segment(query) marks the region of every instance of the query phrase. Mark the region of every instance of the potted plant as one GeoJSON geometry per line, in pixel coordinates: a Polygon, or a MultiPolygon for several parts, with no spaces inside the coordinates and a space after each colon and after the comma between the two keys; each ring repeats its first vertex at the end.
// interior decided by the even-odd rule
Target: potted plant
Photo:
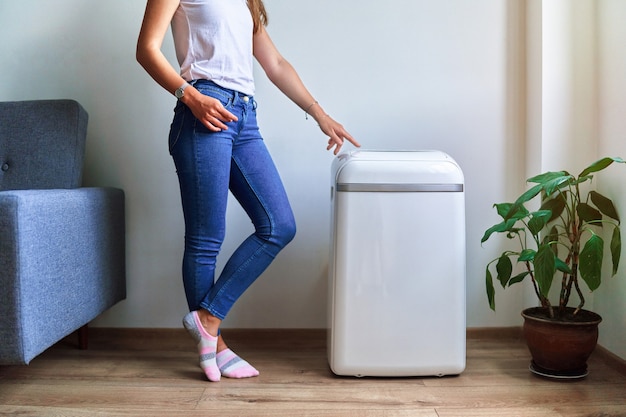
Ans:
{"type": "Polygon", "coordinates": [[[619,217],[612,201],[589,187],[593,174],[603,170],[615,162],[624,163],[623,159],[606,157],[594,162],[576,177],[565,171],[544,173],[527,179],[533,186],[518,197],[515,202],[494,205],[503,221],[486,230],[481,242],[486,242],[494,233],[503,234],[515,244],[515,249],[505,251],[486,265],[486,289],[490,307],[495,311],[494,272],[503,289],[524,281],[530,282],[539,301],[539,306],[523,310],[524,323],[523,330],[532,358],[530,369],[537,374],[560,378],[580,378],[587,374],[587,360],[597,343],[598,325],[602,319],[599,315],[584,309],[585,297],[581,287],[583,283],[592,291],[596,290],[602,283],[604,244],[603,236],[611,235],[610,248],[613,275],[617,272],[621,250],[621,238],[619,217]],[[527,207],[537,199],[540,206],[536,211],[527,207]],[[550,297],[558,287],[558,301],[551,302],[550,297]],[[569,306],[576,299],[577,306],[569,306]]]}

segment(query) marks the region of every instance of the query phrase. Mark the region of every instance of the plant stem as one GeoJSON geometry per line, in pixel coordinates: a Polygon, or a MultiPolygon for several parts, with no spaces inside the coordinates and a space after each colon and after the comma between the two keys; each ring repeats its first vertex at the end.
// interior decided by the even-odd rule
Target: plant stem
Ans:
{"type": "MultiPolygon", "coordinates": [[[[569,301],[569,299],[571,292],[571,280],[568,286],[568,281],[567,279],[569,275],[568,273],[564,272],[563,275],[561,289],[561,296],[559,302],[559,310],[562,311],[569,301]]],[[[573,253],[569,252],[565,262],[569,266],[572,258],[572,254],[573,253]]]]}
{"type": "Polygon", "coordinates": [[[547,308],[549,312],[550,318],[554,318],[554,312],[552,306],[549,301],[549,299],[543,296],[540,292],[532,270],[529,261],[525,262],[525,263],[531,279],[534,289],[536,295],[540,301],[542,306],[543,307],[547,308]]]}
{"type": "Polygon", "coordinates": [[[578,280],[574,282],[576,290],[579,296],[581,301],[576,309],[573,314],[574,315],[578,314],[578,313],[583,307],[585,303],[585,299],[583,294],[578,284],[578,280]]]}
{"type": "MultiPolygon", "coordinates": [[[[575,315],[583,306],[585,302],[585,299],[580,289],[578,281],[579,256],[580,252],[580,242],[582,230],[582,221],[576,213],[573,218],[571,243],[572,265],[572,272],[568,286],[568,291],[567,302],[569,302],[569,296],[571,293],[572,282],[573,283],[580,298],[580,303],[574,314],[575,315]]],[[[575,197],[576,208],[580,202],[580,188],[578,182],[575,187],[576,194],[575,197]]],[[[563,307],[564,307],[568,304],[566,303],[563,307]]]]}

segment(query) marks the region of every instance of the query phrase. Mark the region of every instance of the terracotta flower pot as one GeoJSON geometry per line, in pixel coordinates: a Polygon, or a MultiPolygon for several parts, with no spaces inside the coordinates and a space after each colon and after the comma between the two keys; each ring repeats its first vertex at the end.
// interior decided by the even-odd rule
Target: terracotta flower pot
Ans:
{"type": "Polygon", "coordinates": [[[545,308],[536,307],[523,310],[522,315],[524,319],[523,332],[532,357],[530,370],[539,375],[556,378],[580,378],[587,375],[587,360],[595,348],[598,337],[598,324],[603,320],[598,314],[582,309],[576,316],[572,316],[573,308],[567,308],[560,320],[550,319],[545,308]]]}

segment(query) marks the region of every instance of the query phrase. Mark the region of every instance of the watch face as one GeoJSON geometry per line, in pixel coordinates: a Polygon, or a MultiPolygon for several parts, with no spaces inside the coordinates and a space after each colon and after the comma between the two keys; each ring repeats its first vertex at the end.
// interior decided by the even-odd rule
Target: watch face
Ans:
{"type": "Polygon", "coordinates": [[[189,85],[186,81],[182,86],[175,90],[174,95],[179,99],[180,99],[184,96],[184,92],[185,88],[189,86],[189,85]]]}

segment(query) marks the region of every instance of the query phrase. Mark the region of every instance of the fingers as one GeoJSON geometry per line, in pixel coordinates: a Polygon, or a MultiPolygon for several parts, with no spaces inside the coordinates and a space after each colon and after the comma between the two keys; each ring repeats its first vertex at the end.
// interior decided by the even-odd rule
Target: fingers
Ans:
{"type": "Polygon", "coordinates": [[[355,139],[347,132],[345,132],[345,138],[356,147],[361,147],[360,143],[355,139]]]}
{"type": "Polygon", "coordinates": [[[202,124],[212,131],[217,132],[228,129],[226,123],[236,121],[239,119],[224,107],[220,101],[211,97],[205,97],[197,109],[193,110],[192,111],[197,118],[202,122],[202,124]]]}
{"type": "MultiPolygon", "coordinates": [[[[327,150],[331,150],[335,146],[334,155],[337,155],[340,151],[345,141],[340,136],[334,135],[329,139],[328,143],[327,150]]],[[[345,135],[344,137],[349,140],[345,135]]],[[[353,143],[355,142],[351,141],[349,142],[353,143]]],[[[357,144],[356,146],[361,146],[357,144]]]]}
{"type": "Polygon", "coordinates": [[[349,134],[343,127],[343,126],[331,119],[332,125],[329,129],[325,131],[329,136],[327,150],[332,150],[330,149],[335,148],[333,152],[335,156],[339,153],[346,139],[356,147],[361,147],[360,143],[349,134]]]}
{"type": "Polygon", "coordinates": [[[204,125],[210,130],[215,131],[228,130],[226,123],[239,120],[235,116],[227,110],[218,102],[221,107],[215,108],[207,113],[202,121],[204,125]]]}
{"type": "Polygon", "coordinates": [[[225,120],[220,118],[216,116],[210,116],[201,121],[209,130],[217,132],[224,130],[228,130],[228,126],[224,123],[232,120],[225,120]]]}
{"type": "Polygon", "coordinates": [[[326,150],[329,150],[335,147],[333,154],[336,155],[339,153],[343,145],[343,140],[338,137],[333,138],[329,139],[329,145],[326,150]]]}
{"type": "Polygon", "coordinates": [[[220,102],[220,106],[218,114],[218,118],[223,121],[228,122],[237,121],[238,119],[236,116],[224,108],[220,102]]]}

